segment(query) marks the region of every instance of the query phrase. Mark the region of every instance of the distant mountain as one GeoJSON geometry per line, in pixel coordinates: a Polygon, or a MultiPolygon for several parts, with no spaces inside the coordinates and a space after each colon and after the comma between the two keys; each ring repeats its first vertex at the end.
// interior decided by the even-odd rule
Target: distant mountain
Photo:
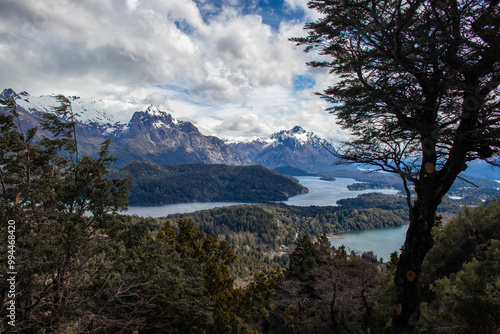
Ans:
{"type": "Polygon", "coordinates": [[[192,123],[188,122],[177,121],[169,114],[160,110],[151,104],[144,112],[135,112],[130,121],[114,138],[115,146],[112,153],[123,161],[138,160],[144,160],[162,164],[196,163],[240,165],[249,165],[251,161],[231,148],[218,138],[213,136],[206,136],[200,133],[192,123]]]}
{"type": "Polygon", "coordinates": [[[255,161],[255,157],[269,144],[273,141],[269,140],[264,140],[260,138],[248,140],[240,141],[232,141],[226,140],[226,143],[241,154],[253,161],[255,161]]]}
{"type": "MultiPolygon", "coordinates": [[[[334,163],[338,161],[331,153],[336,149],[325,140],[299,126],[295,126],[292,130],[283,130],[273,134],[267,139],[255,140],[248,142],[243,142],[229,143],[229,145],[240,153],[250,158],[253,162],[272,169],[282,168],[286,167],[299,169],[308,172],[317,172],[330,170],[334,169],[334,163]]],[[[342,167],[346,170],[350,167],[342,167]]]]}
{"type": "Polygon", "coordinates": [[[308,192],[307,188],[303,187],[293,178],[281,175],[264,167],[256,165],[250,166],[239,166],[196,164],[160,165],[147,162],[133,161],[120,168],[111,171],[111,177],[132,177],[133,181],[129,201],[130,205],[156,205],[193,202],[211,202],[215,201],[248,202],[262,203],[272,201],[285,201],[289,197],[308,192]]]}
{"type": "MultiPolygon", "coordinates": [[[[463,173],[463,174],[472,176],[480,178],[487,178],[493,180],[500,180],[500,167],[494,167],[484,161],[480,160],[477,160],[467,163],[468,166],[467,168],[463,173]]],[[[497,163],[500,163],[500,161],[497,160],[497,163]]]]}
{"type": "Polygon", "coordinates": [[[274,169],[273,170],[283,175],[296,176],[311,176],[316,175],[307,172],[300,169],[288,166],[283,166],[285,167],[278,167],[274,169]]]}
{"type": "MultiPolygon", "coordinates": [[[[81,152],[92,156],[97,153],[101,143],[104,139],[111,138],[110,154],[118,159],[117,167],[133,160],[145,160],[162,164],[196,163],[242,165],[249,165],[251,161],[227,145],[217,137],[202,135],[192,123],[175,120],[170,114],[151,105],[144,111],[136,111],[128,122],[124,123],[116,120],[106,112],[106,106],[105,102],[73,96],[68,98],[72,104],[72,108],[77,125],[77,136],[81,152]]],[[[5,89],[0,96],[1,98],[11,97],[16,100],[23,126],[30,127],[39,125],[40,118],[43,113],[53,113],[53,107],[59,104],[54,96],[47,96],[33,97],[26,92],[16,93],[11,89],[5,89]]]]}

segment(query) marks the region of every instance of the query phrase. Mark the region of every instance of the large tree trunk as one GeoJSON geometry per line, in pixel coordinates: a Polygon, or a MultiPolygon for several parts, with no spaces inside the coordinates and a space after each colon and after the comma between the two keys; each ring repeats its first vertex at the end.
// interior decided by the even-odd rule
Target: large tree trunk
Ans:
{"type": "Polygon", "coordinates": [[[420,277],[422,264],[426,255],[433,245],[433,240],[431,232],[434,222],[434,218],[438,203],[429,203],[429,200],[417,200],[410,213],[410,224],[395,276],[396,293],[396,304],[394,310],[392,328],[392,333],[403,333],[412,331],[420,317],[421,287],[420,277]]]}
{"type": "Polygon", "coordinates": [[[425,257],[434,244],[433,238],[431,233],[435,220],[436,211],[444,196],[451,187],[460,172],[466,169],[466,159],[467,151],[465,145],[454,147],[445,166],[439,171],[435,170],[436,163],[435,146],[424,144],[433,142],[429,137],[422,141],[423,153],[423,161],[418,182],[415,182],[416,200],[409,210],[410,225],[407,232],[403,248],[395,275],[396,299],[392,322],[392,333],[411,333],[420,317],[420,305],[422,298],[421,268],[425,257]]]}

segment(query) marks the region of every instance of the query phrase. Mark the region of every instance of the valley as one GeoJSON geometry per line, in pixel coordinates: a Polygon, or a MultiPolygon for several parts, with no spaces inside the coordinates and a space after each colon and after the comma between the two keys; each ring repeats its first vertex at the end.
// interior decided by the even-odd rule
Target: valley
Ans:
{"type": "MultiPolygon", "coordinates": [[[[266,138],[244,141],[226,140],[201,134],[192,123],[176,120],[170,113],[150,105],[143,111],[135,111],[129,120],[108,114],[105,102],[74,96],[67,98],[74,116],[70,121],[75,121],[76,134],[81,153],[96,157],[103,140],[112,139],[108,154],[116,158],[111,175],[118,177],[130,177],[134,178],[129,199],[131,205],[156,205],[195,202],[254,202],[281,201],[306,191],[289,179],[280,178],[273,170],[284,175],[297,176],[309,175],[332,180],[336,178],[350,178],[355,180],[347,187],[351,191],[360,190],[393,189],[403,196],[403,188],[399,176],[387,173],[367,173],[352,165],[338,165],[339,160],[331,154],[336,150],[328,141],[298,126],[272,134],[266,138]],[[240,169],[235,166],[249,166],[240,169]]],[[[473,162],[455,183],[445,199],[448,207],[455,205],[455,209],[464,204],[477,205],[489,198],[500,195],[498,183],[492,180],[498,171],[480,162],[473,162]]],[[[55,96],[32,96],[26,92],[17,93],[10,89],[4,89],[0,97],[14,99],[18,105],[19,119],[24,128],[39,126],[44,113],[55,114],[53,107],[59,103],[55,96]]],[[[41,129],[39,136],[48,135],[41,129]]]]}
{"type": "Polygon", "coordinates": [[[84,1],[0,0],[1,83],[0,100],[0,333],[179,334],[446,334],[500,333],[500,1],[248,0],[84,1]]]}

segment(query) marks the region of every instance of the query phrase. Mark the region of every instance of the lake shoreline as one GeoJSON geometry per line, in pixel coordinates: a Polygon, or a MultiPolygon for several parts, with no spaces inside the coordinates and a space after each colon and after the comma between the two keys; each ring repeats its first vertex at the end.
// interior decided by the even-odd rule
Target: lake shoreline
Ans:
{"type": "MultiPolygon", "coordinates": [[[[337,233],[335,234],[328,234],[326,235],[328,239],[344,239],[344,237],[340,236],[337,235],[337,233]]],[[[345,233],[343,232],[337,232],[340,233],[345,233]]]]}
{"type": "MultiPolygon", "coordinates": [[[[278,201],[273,203],[279,203],[291,206],[337,206],[336,202],[340,199],[353,198],[361,194],[372,192],[376,192],[392,194],[396,191],[389,189],[384,189],[356,191],[349,191],[347,186],[357,181],[352,178],[336,178],[336,181],[332,182],[321,181],[319,177],[314,176],[295,177],[303,187],[309,189],[308,193],[296,195],[289,198],[285,201],[278,201]]],[[[129,206],[128,210],[122,214],[156,218],[165,217],[171,214],[179,214],[190,213],[203,210],[207,210],[219,207],[239,205],[272,204],[271,203],[233,202],[228,201],[226,202],[193,202],[154,206],[129,206]]]]}
{"type": "Polygon", "coordinates": [[[382,227],[355,231],[341,232],[341,236],[337,235],[333,238],[328,238],[332,246],[337,248],[344,244],[348,252],[353,251],[359,254],[365,252],[372,251],[379,259],[382,258],[386,260],[390,258],[390,254],[395,251],[400,252],[400,249],[404,242],[409,224],[402,225],[391,227],[382,227]]]}

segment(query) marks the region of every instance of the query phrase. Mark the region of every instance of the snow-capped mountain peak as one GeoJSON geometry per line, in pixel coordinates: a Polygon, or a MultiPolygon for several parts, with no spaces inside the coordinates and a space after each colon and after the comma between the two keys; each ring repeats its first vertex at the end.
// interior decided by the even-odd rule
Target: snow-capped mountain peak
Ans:
{"type": "Polygon", "coordinates": [[[294,145],[299,146],[307,144],[314,146],[323,146],[328,143],[323,139],[319,137],[312,132],[309,132],[299,126],[295,126],[295,127],[289,130],[283,130],[273,134],[269,137],[271,140],[268,145],[280,145],[286,142],[294,142],[294,145]]]}
{"type": "Polygon", "coordinates": [[[289,130],[283,130],[270,135],[267,140],[255,140],[251,142],[245,142],[231,143],[230,145],[239,152],[246,155],[255,162],[270,168],[284,167],[288,166],[305,170],[312,172],[317,171],[327,170],[332,168],[332,163],[336,160],[329,151],[334,151],[334,148],[325,140],[316,135],[312,132],[308,132],[300,126],[296,126],[289,130]]]}
{"type": "MultiPolygon", "coordinates": [[[[70,96],[71,105],[76,124],[76,130],[78,141],[82,146],[81,153],[93,156],[99,151],[102,140],[111,138],[110,155],[118,159],[120,165],[132,160],[145,160],[162,164],[195,163],[228,164],[242,165],[252,163],[248,159],[229,147],[216,137],[203,135],[192,123],[175,120],[169,112],[161,110],[153,104],[134,112],[129,108],[123,113],[114,113],[116,118],[120,117],[121,123],[114,120],[106,111],[107,105],[116,106],[112,101],[106,101],[70,96]],[[124,118],[132,113],[132,118],[124,118]]],[[[18,94],[11,89],[7,89],[0,93],[0,98],[12,98],[16,100],[17,105],[23,127],[27,128],[40,127],[41,116],[46,113],[55,113],[54,107],[61,105],[56,96],[47,95],[36,97],[24,92],[18,94]]],[[[0,113],[5,113],[4,109],[0,107],[0,113]]],[[[121,106],[127,104],[123,102],[121,106]]]]}
{"type": "MultiPolygon", "coordinates": [[[[109,115],[106,111],[107,106],[103,101],[90,98],[82,98],[75,96],[67,97],[71,102],[72,109],[75,119],[81,123],[86,124],[94,123],[107,124],[117,123],[110,114],[109,115]]],[[[54,107],[60,106],[60,103],[55,95],[32,96],[24,91],[18,94],[15,93],[12,89],[8,88],[9,89],[4,89],[0,96],[5,98],[10,97],[16,100],[17,105],[32,114],[47,113],[54,113],[54,107]]]]}
{"type": "Polygon", "coordinates": [[[150,104],[144,112],[135,112],[130,121],[132,123],[139,121],[143,123],[151,123],[154,128],[160,128],[164,127],[169,128],[177,125],[181,123],[173,118],[171,114],[165,111],[160,110],[159,108],[152,104],[150,104]]]}
{"type": "Polygon", "coordinates": [[[150,104],[146,110],[145,113],[151,116],[155,116],[159,117],[163,116],[164,113],[157,108],[157,107],[152,104],[150,104]]]}

